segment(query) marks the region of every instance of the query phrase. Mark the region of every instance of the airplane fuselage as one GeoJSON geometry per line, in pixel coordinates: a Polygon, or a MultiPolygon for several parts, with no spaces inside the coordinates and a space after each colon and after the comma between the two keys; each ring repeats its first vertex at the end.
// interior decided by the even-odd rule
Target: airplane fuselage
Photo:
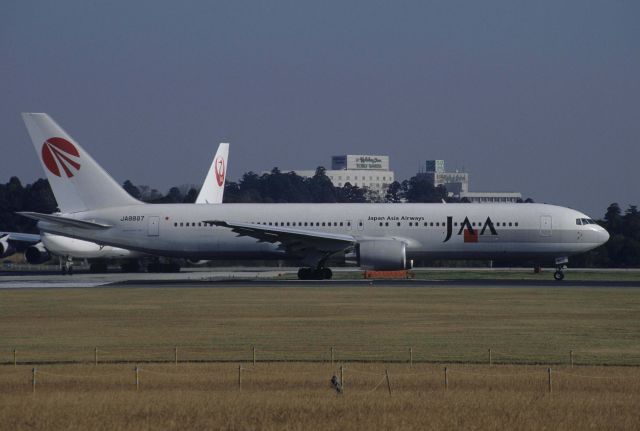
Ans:
{"type": "Polygon", "coordinates": [[[541,259],[563,257],[590,250],[608,240],[607,231],[593,223],[580,224],[576,221],[590,219],[582,213],[568,208],[543,204],[229,204],[214,206],[186,204],[148,204],[118,207],[70,214],[65,216],[105,224],[112,227],[102,230],[65,227],[42,221],[38,225],[43,231],[161,256],[195,259],[288,258],[300,258],[297,253],[282,247],[277,243],[261,242],[249,236],[239,236],[227,227],[213,225],[204,221],[224,220],[270,227],[274,226],[305,231],[351,235],[358,241],[377,238],[396,239],[406,243],[407,259],[435,258],[444,259],[541,259]]]}

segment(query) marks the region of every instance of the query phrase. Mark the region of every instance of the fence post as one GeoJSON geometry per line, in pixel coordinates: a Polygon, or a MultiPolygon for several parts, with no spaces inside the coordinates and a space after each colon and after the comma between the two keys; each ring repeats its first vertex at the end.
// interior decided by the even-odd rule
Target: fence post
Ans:
{"type": "Polygon", "coordinates": [[[13,351],[13,357],[14,369],[17,365],[17,351],[15,348],[13,351]]]}
{"type": "Polygon", "coordinates": [[[238,366],[238,390],[241,390],[241,381],[242,375],[241,377],[242,368],[240,364],[238,366]]]}
{"type": "Polygon", "coordinates": [[[574,364],[573,354],[573,350],[570,350],[570,365],[572,369],[574,364]]]}
{"type": "Polygon", "coordinates": [[[489,359],[489,365],[492,366],[492,352],[491,348],[488,349],[489,359]]]}
{"type": "Polygon", "coordinates": [[[331,346],[330,351],[330,357],[331,363],[333,366],[334,362],[334,348],[335,347],[331,346]]]}
{"type": "Polygon", "coordinates": [[[177,345],[174,349],[174,362],[177,367],[178,364],[178,349],[177,345]]]}
{"type": "Polygon", "coordinates": [[[413,363],[413,350],[411,346],[409,349],[409,359],[410,367],[412,367],[413,363]]]}
{"type": "Polygon", "coordinates": [[[551,393],[552,393],[552,372],[551,368],[548,368],[548,392],[551,393]]]}
{"type": "Polygon", "coordinates": [[[444,369],[444,387],[446,391],[448,388],[448,369],[446,366],[444,369]]]}
{"type": "Polygon", "coordinates": [[[256,350],[255,346],[252,346],[253,363],[253,365],[256,365],[256,350]]]}
{"type": "Polygon", "coordinates": [[[98,366],[98,349],[96,346],[94,349],[94,365],[98,366]]]}
{"type": "Polygon", "coordinates": [[[344,374],[344,368],[341,364],[340,369],[340,381],[342,388],[343,394],[345,389],[344,374]]]}
{"type": "Polygon", "coordinates": [[[32,392],[35,393],[36,387],[36,376],[37,370],[34,366],[34,368],[32,368],[32,392]]]}
{"type": "Polygon", "coordinates": [[[135,380],[136,390],[139,390],[139,367],[136,366],[134,370],[135,370],[135,380]]]}
{"type": "Polygon", "coordinates": [[[392,393],[392,389],[391,388],[389,376],[388,369],[385,369],[385,372],[387,384],[389,395],[393,394],[392,393]]]}

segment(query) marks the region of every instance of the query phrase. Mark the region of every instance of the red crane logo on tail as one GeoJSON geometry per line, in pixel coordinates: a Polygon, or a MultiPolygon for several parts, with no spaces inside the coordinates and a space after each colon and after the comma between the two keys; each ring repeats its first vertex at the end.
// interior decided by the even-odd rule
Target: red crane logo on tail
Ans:
{"type": "Polygon", "coordinates": [[[216,159],[214,168],[216,179],[217,182],[219,186],[222,186],[224,182],[225,176],[225,164],[224,159],[220,157],[216,159]]]}
{"type": "Polygon", "coordinates": [[[44,142],[42,148],[42,158],[47,169],[55,175],[61,178],[61,168],[69,179],[75,175],[71,168],[78,172],[81,165],[72,158],[80,158],[79,152],[75,146],[65,139],[57,137],[52,137],[44,142]]]}

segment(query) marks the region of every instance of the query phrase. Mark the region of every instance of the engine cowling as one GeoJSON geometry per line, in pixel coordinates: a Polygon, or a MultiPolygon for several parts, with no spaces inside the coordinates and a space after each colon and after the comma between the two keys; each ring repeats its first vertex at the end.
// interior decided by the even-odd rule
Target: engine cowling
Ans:
{"type": "Polygon", "coordinates": [[[380,240],[365,240],[360,242],[356,248],[357,257],[359,266],[364,269],[381,270],[402,270],[411,268],[411,262],[406,259],[406,243],[402,241],[387,239],[389,240],[382,239],[380,240]]]}
{"type": "Polygon", "coordinates": [[[43,263],[47,261],[51,258],[50,254],[42,243],[43,242],[38,242],[38,243],[28,247],[25,251],[25,258],[29,264],[39,264],[43,263]]]}
{"type": "Polygon", "coordinates": [[[14,254],[15,252],[15,248],[10,244],[6,238],[2,238],[4,239],[0,239],[0,258],[3,258],[8,257],[14,254]]]}

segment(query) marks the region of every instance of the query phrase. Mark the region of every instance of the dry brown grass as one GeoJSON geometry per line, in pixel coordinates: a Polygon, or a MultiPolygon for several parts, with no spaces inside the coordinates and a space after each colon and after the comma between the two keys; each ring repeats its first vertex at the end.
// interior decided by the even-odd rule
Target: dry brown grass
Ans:
{"type": "Polygon", "coordinates": [[[288,363],[244,365],[242,391],[237,389],[237,364],[141,365],[139,391],[135,391],[133,365],[90,365],[39,366],[36,394],[30,392],[31,367],[0,367],[0,428],[13,430],[30,429],[107,429],[111,430],[168,429],[319,429],[326,430],[369,429],[637,429],[640,425],[640,370],[632,367],[594,367],[556,368],[553,375],[553,394],[547,393],[547,368],[539,366],[449,366],[449,389],[445,391],[443,365],[345,364],[345,395],[339,396],[328,386],[331,375],[338,372],[337,365],[288,363]],[[384,368],[389,369],[393,393],[389,396],[384,378],[384,368]]]}

